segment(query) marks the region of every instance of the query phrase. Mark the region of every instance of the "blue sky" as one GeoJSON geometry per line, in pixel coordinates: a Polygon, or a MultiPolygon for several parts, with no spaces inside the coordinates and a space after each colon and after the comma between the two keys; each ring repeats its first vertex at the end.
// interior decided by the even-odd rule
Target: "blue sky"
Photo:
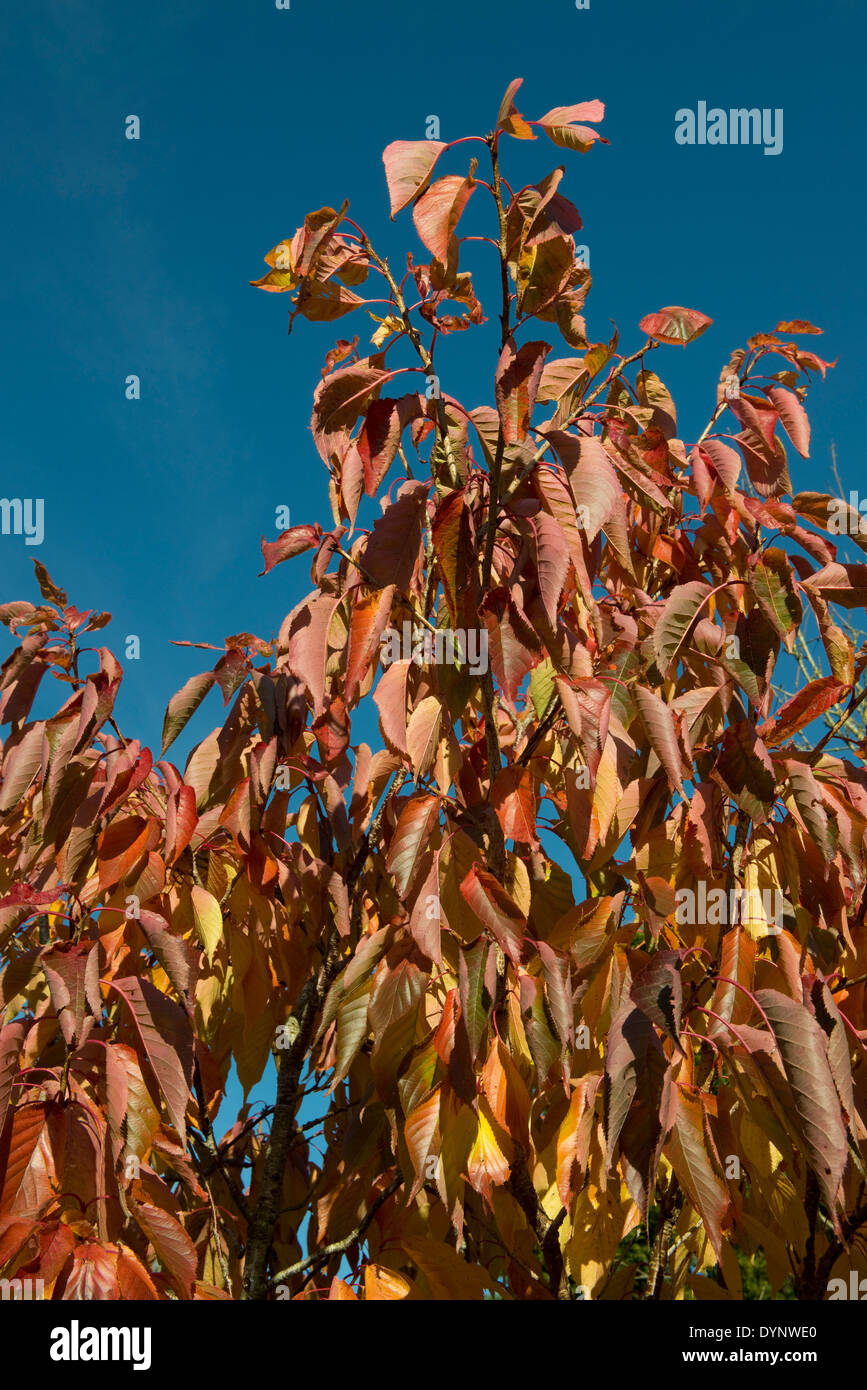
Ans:
{"type": "MultiPolygon", "coordinates": [[[[593,338],[608,337],[613,318],[627,347],[639,344],[638,318],[668,303],[694,306],[714,318],[714,326],[687,351],[663,349],[653,363],[681,405],[681,433],[698,434],[709,416],[718,369],[746,336],[785,317],[809,317],[827,330],[810,344],[840,365],[813,393],[814,458],[794,462],[795,486],[824,486],[833,436],[846,484],[858,488],[861,474],[856,407],[865,294],[861,265],[865,197],[861,177],[864,11],[851,1],[715,5],[598,0],[579,12],[570,0],[404,6],[392,0],[328,8],[303,0],[280,12],[271,0],[178,0],[170,7],[67,0],[42,5],[6,0],[2,17],[3,241],[2,495],[44,497],[47,535],[39,548],[0,536],[4,598],[32,596],[32,557],[37,554],[80,607],[109,608],[116,620],[103,636],[120,653],[126,633],[141,636],[142,660],[128,663],[118,710],[124,728],[153,743],[169,696],[196,669],[202,655],[167,645],[171,637],[217,642],[238,629],[270,635],[310,584],[303,558],[260,580],[259,536],[274,534],[275,506],[290,504],[293,521],[329,519],[326,479],[308,433],[310,399],[327,347],[356,323],[287,328],[286,299],[250,289],[266,251],[298,226],[307,210],[350,197],[351,211],[397,265],[407,248],[422,252],[408,214],[389,224],[380,152],[390,139],[423,137],[426,115],[439,114],[444,139],[489,130],[508,80],[523,75],[520,108],[532,118],[555,105],[600,97],[610,144],[583,155],[559,151],[546,140],[507,143],[507,170],[536,178],[564,160],[567,192],[581,209],[594,279],[587,319],[593,338]],[[776,158],[755,148],[676,145],[674,112],[702,100],[710,105],[784,108],[784,149],[776,158]],[[126,401],[123,382],[130,372],[141,376],[141,400],[126,401]],[[123,137],[129,113],[141,119],[140,141],[123,137]]],[[[449,339],[444,386],[475,404],[489,398],[486,329],[449,339]]],[[[215,696],[193,726],[198,737],[219,720],[215,696]]],[[[481,273],[486,249],[478,245],[466,262],[481,273]]],[[[446,167],[464,168],[465,146],[446,167]]]]}
{"type": "MultiPolygon", "coordinates": [[[[289,504],[293,521],[330,521],[325,474],[309,436],[310,400],[326,350],[337,337],[365,331],[363,319],[286,330],[287,300],[250,289],[271,246],[294,232],[308,210],[350,198],[351,212],[395,265],[421,249],[408,214],[389,224],[381,151],[392,138],[422,138],[428,114],[439,115],[443,140],[489,130],[509,79],[524,76],[519,107],[531,119],[556,105],[601,98],[610,145],[579,156],[547,142],[506,142],[506,173],[522,183],[566,162],[565,192],[582,211],[594,282],[586,316],[592,339],[607,338],[614,319],[625,351],[639,345],[638,319],[666,304],[687,304],[713,317],[713,327],[685,352],[663,348],[652,363],[681,405],[680,434],[694,439],[711,415],[718,372],[734,348],[781,318],[810,318],[827,331],[808,345],[840,365],[812,394],[813,459],[792,461],[795,487],[827,487],[832,437],[846,485],[857,489],[863,472],[857,421],[865,299],[863,274],[864,9],[852,0],[699,6],[693,1],[592,0],[587,11],[566,0],[346,4],[296,0],[283,12],[270,0],[174,0],[170,7],[97,0],[5,0],[2,17],[3,321],[1,495],[45,498],[46,536],[40,548],[0,535],[3,599],[33,597],[32,558],[38,556],[79,607],[109,608],[116,620],[102,637],[120,656],[127,633],[141,637],[142,659],[128,663],[117,714],[123,730],[154,746],[168,697],[203,664],[203,654],[169,646],[171,637],[216,642],[241,629],[269,637],[311,585],[303,558],[260,579],[259,537],[273,537],[276,506],[289,504]],[[677,145],[674,113],[701,101],[711,106],[784,109],[784,150],[677,145]],[[127,375],[141,378],[141,400],[125,400],[127,375]],[[142,122],[138,142],[123,135],[130,113],[142,122]]],[[[483,246],[467,250],[491,324],[443,344],[443,387],[472,406],[490,400],[490,358],[496,312],[483,246]]],[[[213,696],[189,730],[199,738],[221,718],[213,696]]],[[[460,147],[442,171],[462,172],[468,147],[460,147]]]]}

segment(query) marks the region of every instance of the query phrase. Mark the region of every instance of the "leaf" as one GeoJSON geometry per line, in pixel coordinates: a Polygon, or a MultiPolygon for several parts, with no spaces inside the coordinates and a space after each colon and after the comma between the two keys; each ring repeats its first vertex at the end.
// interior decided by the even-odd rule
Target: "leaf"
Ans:
{"type": "Polygon", "coordinates": [[[685,345],[694,340],[708,328],[713,320],[697,311],[677,306],[669,306],[642,318],[639,324],[641,331],[660,342],[672,345],[685,345]]]}
{"type": "Polygon", "coordinates": [[[572,995],[569,961],[567,957],[559,955],[548,943],[540,940],[537,947],[542,964],[545,983],[545,990],[550,1016],[563,1047],[574,1044],[574,1007],[572,995]]]}
{"type": "Polygon", "coordinates": [[[761,559],[751,567],[751,585],[760,606],[780,635],[786,639],[802,621],[803,609],[794,587],[789,558],[780,548],[767,548],[761,559]]]}
{"type": "Polygon", "coordinates": [[[491,1046],[482,1076],[482,1088],[496,1122],[525,1152],[529,1151],[529,1131],[531,1104],[530,1095],[512,1056],[500,1040],[496,1039],[491,1046]]]}
{"type": "Polygon", "coordinates": [[[331,1087],[335,1089],[348,1073],[368,1033],[368,1009],[372,981],[363,977],[345,996],[337,1012],[337,1042],[335,1066],[331,1087]]]}
{"type": "Polygon", "coordinates": [[[59,942],[42,955],[42,961],[50,991],[52,1004],[58,1014],[61,1030],[68,1046],[79,1043],[86,1037],[85,1022],[88,1014],[98,1019],[102,1012],[102,1000],[99,988],[99,953],[95,943],[87,941],[77,944],[70,942],[59,942]]]}
{"type": "Polygon", "coordinates": [[[383,1266],[368,1263],[364,1268],[364,1301],[402,1301],[411,1298],[413,1286],[408,1278],[383,1266]]]}
{"type": "Polygon", "coordinates": [[[195,790],[186,784],[182,784],[167,797],[165,829],[165,860],[167,867],[172,866],[189,845],[196,827],[197,822],[195,790]]]}
{"type": "Polygon", "coordinates": [[[867,607],[867,564],[843,564],[832,562],[804,580],[804,587],[810,592],[815,590],[827,603],[835,603],[846,609],[867,607]]]}
{"type": "MultiPolygon", "coordinates": [[[[757,949],[755,940],[739,925],[735,924],[723,935],[719,975],[727,978],[718,981],[714,995],[713,1011],[723,1019],[736,1025],[748,1022],[753,1012],[753,1005],[746,991],[753,989],[754,967],[757,949]],[[735,984],[727,983],[726,980],[734,980],[735,984]]],[[[716,1019],[710,1018],[708,1025],[709,1034],[714,1038],[727,1032],[716,1019]]]]}
{"type": "Polygon", "coordinates": [[[443,712],[442,704],[438,696],[426,696],[412,712],[407,728],[407,747],[416,780],[420,780],[429,769],[433,761],[439,741],[443,712]]]}
{"type": "Polygon", "coordinates": [[[502,100],[499,111],[495,129],[519,139],[535,139],[532,129],[517,110],[514,104],[514,95],[523,83],[523,78],[517,78],[510,83],[502,100]]]}
{"type": "Polygon", "coordinates": [[[652,747],[672,786],[685,795],[682,777],[680,749],[677,738],[672,710],[657,696],[642,686],[634,686],[631,692],[652,747]]]}
{"type": "Polygon", "coordinates": [[[765,746],[758,737],[754,726],[746,719],[729,726],[724,737],[721,751],[711,774],[735,800],[738,806],[758,824],[764,823],[770,816],[776,797],[776,780],[772,761],[765,746]]]}
{"type": "Polygon", "coordinates": [[[456,175],[449,175],[438,180],[418,199],[413,208],[413,218],[419,237],[434,257],[445,265],[448,259],[449,243],[459,220],[476,186],[473,178],[456,175]]]}
{"type": "Polygon", "coordinates": [[[408,756],[406,708],[406,685],[410,664],[409,660],[391,663],[382,676],[373,697],[379,711],[380,724],[384,738],[389,746],[408,756]]]}
{"type": "Polygon", "coordinates": [[[403,1135],[416,1176],[410,1199],[419,1191],[427,1177],[426,1168],[426,1161],[435,1146],[434,1142],[437,1137],[440,1112],[440,1088],[436,1087],[427,1097],[419,1101],[406,1116],[403,1125],[403,1135]]]}
{"type": "Polygon", "coordinates": [[[1,1167],[2,1186],[0,1190],[0,1216],[37,1216],[53,1196],[54,1162],[48,1136],[49,1105],[40,1103],[32,1103],[13,1110],[5,1153],[5,1174],[1,1167]]]}
{"type": "Polygon", "coordinates": [[[488,1022],[493,1002],[486,988],[487,963],[491,947],[487,941],[480,939],[472,948],[461,950],[458,959],[458,984],[462,1017],[469,1041],[471,1061],[476,1061],[487,1033],[488,1022]]]}
{"type": "Polygon", "coordinates": [[[659,1044],[650,1021],[646,1014],[631,1003],[626,1003],[612,1023],[606,1042],[605,1054],[605,1096],[607,1149],[606,1164],[610,1165],[618,1139],[636,1092],[643,1060],[649,1048],[659,1044]]]}
{"type": "Polygon", "coordinates": [[[460,884],[460,892],[475,915],[501,948],[516,965],[520,962],[527,920],[516,903],[492,874],[475,863],[460,884]]]}
{"type": "Polygon", "coordinates": [[[438,822],[439,803],[437,798],[426,794],[410,797],[402,808],[389,845],[385,868],[393,875],[398,893],[401,897],[405,897],[429,843],[434,828],[438,822]]]}
{"type": "Polygon", "coordinates": [[[488,649],[491,666],[504,698],[509,704],[514,705],[520,685],[533,664],[533,654],[524,644],[522,637],[527,635],[522,628],[520,636],[516,629],[518,625],[514,607],[508,592],[503,586],[487,594],[480,610],[488,635],[488,649]]]}
{"type": "Polygon", "coordinates": [[[371,366],[369,360],[350,364],[332,372],[319,384],[314,394],[314,406],[311,424],[315,432],[327,435],[351,428],[359,417],[364,414],[387,374],[383,369],[371,366]]]}
{"type": "Polygon", "coordinates": [[[604,104],[597,100],[573,105],[554,108],[539,119],[538,123],[553,142],[559,146],[584,152],[590,149],[596,141],[607,144],[608,140],[596,131],[585,125],[575,123],[587,120],[597,122],[604,118],[604,104]]]}
{"type": "Polygon", "coordinates": [[[816,1018],[827,1038],[827,1048],[829,1064],[844,1114],[844,1118],[850,1125],[856,1111],[849,1041],[845,1023],[831,991],[826,982],[817,978],[812,985],[811,996],[816,1018]]]}
{"type": "Polygon", "coordinates": [[[673,1040],[678,1050],[683,1052],[680,1040],[683,1004],[683,988],[680,970],[683,956],[681,951],[658,951],[634,979],[630,989],[630,997],[649,1019],[673,1040]]]}
{"type": "Polygon", "coordinates": [[[294,611],[287,636],[288,664],[293,674],[307,686],[313,701],[314,713],[318,716],[325,711],[325,690],[329,635],[335,612],[341,601],[340,597],[324,591],[317,591],[310,600],[294,611]]]}
{"type": "Polygon", "coordinates": [[[467,1162],[467,1177],[472,1187],[490,1202],[492,1186],[502,1186],[509,1178],[510,1166],[487,1115],[484,1103],[480,1101],[477,1116],[478,1124],[476,1133],[467,1162]]]}
{"type": "Polygon", "coordinates": [[[411,1238],[401,1237],[399,1244],[426,1279],[433,1299],[445,1301],[454,1300],[483,1301],[486,1294],[498,1291],[487,1274],[480,1266],[470,1264],[449,1245],[421,1237],[411,1238]]]}
{"type": "Polygon", "coordinates": [[[532,520],[536,544],[537,574],[540,594],[545,611],[552,628],[556,629],[559,602],[569,570],[569,551],[561,527],[552,515],[540,511],[532,520]]]}
{"type": "Polygon", "coordinates": [[[718,1260],[721,1259],[721,1228],[732,1205],[728,1190],[712,1158],[705,1138],[704,1125],[704,1110],[701,1101],[688,1095],[682,1088],[679,1097],[675,1124],[667,1144],[666,1152],[677,1176],[701,1218],[718,1260]]]}
{"type": "Polygon", "coordinates": [[[117,1254],[117,1276],[118,1292],[120,1300],[158,1300],[159,1295],[148,1271],[133,1252],[120,1244],[117,1254]]]}
{"type": "Polygon", "coordinates": [[[145,1053],[165,1101],[170,1120],[177,1131],[182,1143],[186,1142],[185,1112],[190,1098],[193,1061],[193,1039],[189,1021],[183,1009],[156,988],[149,980],[132,976],[111,981],[111,986],[125,1002],[133,1019],[145,1053]]]}
{"type": "Polygon", "coordinates": [[[117,1300],[119,1296],[117,1273],[117,1252],[93,1242],[86,1242],[76,1246],[72,1255],[72,1266],[65,1283],[63,1295],[64,1300],[85,1301],[106,1301],[117,1300]]]}
{"type": "Polygon", "coordinates": [[[104,892],[127,877],[147,852],[151,829],[151,821],[139,816],[125,816],[113,820],[99,836],[98,845],[99,877],[100,889],[104,892]]]}
{"type": "Polygon", "coordinates": [[[732,448],[719,439],[709,438],[700,446],[702,452],[707,455],[714,470],[727,490],[731,491],[737,486],[742,468],[742,461],[736,450],[732,448]]]}
{"type": "Polygon", "coordinates": [[[214,684],[215,678],[213,670],[190,678],[181,689],[170,700],[165,713],[162,735],[161,757],[163,756],[185,726],[214,684]]]}
{"type": "Polygon", "coordinates": [[[654,629],[653,636],[654,651],[658,668],[663,676],[667,676],[688,638],[697,617],[708,596],[712,591],[711,586],[702,581],[693,581],[675,587],[671,592],[654,629]]]}
{"type": "Polygon", "coordinates": [[[408,424],[423,415],[423,399],[417,394],[409,394],[399,398],[379,398],[371,402],[356,440],[356,446],[363,465],[364,489],[368,496],[374,497],[397,455],[403,431],[408,424]]]}
{"type": "Polygon", "coordinates": [[[127,1200],[136,1221],[150,1242],[157,1257],[169,1276],[180,1297],[187,1299],[192,1297],[193,1284],[197,1274],[198,1260],[195,1246],[183,1226],[170,1212],[149,1203],[140,1202],[128,1195],[127,1200]]]}
{"type": "Polygon", "coordinates": [[[527,844],[537,843],[536,822],[536,803],[534,777],[530,769],[515,764],[502,769],[496,778],[491,793],[491,802],[500,822],[505,837],[527,844]]]}
{"type": "Polygon", "coordinates": [[[545,357],[551,350],[550,344],[542,342],[527,342],[517,349],[514,338],[510,338],[500,354],[495,377],[495,396],[505,444],[518,443],[526,437],[535,403],[545,357]]]}
{"type": "Polygon", "coordinates": [[[308,550],[317,545],[322,535],[322,528],[317,524],[301,525],[284,529],[276,541],[268,542],[262,536],[261,547],[266,566],[260,573],[260,577],[270,572],[275,566],[308,550]]]}
{"type": "Polygon", "coordinates": [[[381,589],[393,584],[400,592],[408,589],[420,555],[427,491],[426,485],[418,481],[408,481],[402,485],[395,499],[375,523],[361,557],[366,576],[381,589]]]}
{"type": "Polygon", "coordinates": [[[439,156],[447,147],[445,143],[432,140],[415,141],[396,141],[389,144],[382,155],[390,199],[392,219],[416,197],[426,186],[439,156]]]}
{"type": "Polygon", "coordinates": [[[811,681],[777,709],[775,716],[761,725],[758,731],[765,742],[771,746],[781,744],[839,702],[851,689],[851,684],[842,684],[832,676],[811,681]]]}
{"type": "Polygon", "coordinates": [[[13,1080],[18,1068],[18,1060],[27,1031],[28,1025],[23,1022],[13,1022],[0,1026],[0,1136],[2,1136],[6,1117],[12,1093],[13,1080]]]}
{"type": "Polygon", "coordinates": [[[197,934],[204,948],[209,964],[213,966],[213,960],[216,950],[223,938],[223,917],[219,902],[210,892],[198,884],[194,884],[190,889],[190,897],[193,920],[197,934]]]}
{"type": "Polygon", "coordinates": [[[345,683],[345,703],[348,708],[355,702],[368,673],[377,661],[382,636],[388,624],[395,595],[394,585],[382,590],[375,590],[353,601],[351,608],[345,683]]]}
{"type": "Polygon", "coordinates": [[[782,1058],[784,1072],[790,1087],[795,1109],[794,1121],[806,1158],[813,1170],[836,1228],[839,1224],[836,1212],[837,1196],[847,1158],[846,1131],[828,1058],[826,1042],[821,1027],[804,1005],[773,989],[763,989],[756,992],[756,998],[767,1017],[782,1058]]]}
{"type": "Polygon", "coordinates": [[[805,458],[809,457],[810,439],[810,425],[805,409],[796,395],[780,386],[770,387],[767,394],[778,413],[786,432],[800,455],[805,458]]]}
{"type": "Polygon", "coordinates": [[[577,458],[564,460],[575,506],[579,526],[583,531],[589,545],[614,513],[622,498],[622,490],[617,474],[599,437],[589,436],[580,439],[577,458]]]}
{"type": "Polygon", "coordinates": [[[787,758],[785,762],[785,768],[797,811],[810,836],[816,843],[825,860],[829,862],[833,859],[836,847],[836,836],[832,834],[831,826],[820,787],[808,763],[796,758],[787,758]]]}

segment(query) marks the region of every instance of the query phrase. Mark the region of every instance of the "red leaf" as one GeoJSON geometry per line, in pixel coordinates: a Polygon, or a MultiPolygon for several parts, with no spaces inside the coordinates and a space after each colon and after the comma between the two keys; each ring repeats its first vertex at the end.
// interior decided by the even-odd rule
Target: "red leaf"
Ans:
{"type": "Polygon", "coordinates": [[[98,845],[99,880],[101,890],[106,891],[129,875],[146,853],[151,830],[151,822],[142,816],[123,816],[111,822],[99,836],[98,845]]]}
{"type": "Polygon", "coordinates": [[[478,865],[474,864],[460,885],[461,894],[475,915],[501,948],[515,964],[520,963],[524,936],[526,932],[526,919],[516,903],[492,874],[478,865]]]}
{"type": "Polygon", "coordinates": [[[828,1060],[826,1041],[822,1029],[806,1007],[773,989],[764,989],[757,992],[755,997],[767,1016],[782,1058],[783,1067],[795,1104],[795,1123],[808,1161],[814,1172],[836,1227],[838,1223],[836,1211],[837,1196],[848,1153],[846,1130],[828,1060]]]}
{"type": "Polygon", "coordinates": [[[322,527],[317,523],[312,525],[301,525],[284,529],[276,541],[268,542],[262,537],[261,547],[266,567],[260,572],[260,576],[268,573],[277,565],[312,548],[319,543],[322,533],[322,527]]]}
{"type": "Polygon", "coordinates": [[[512,765],[501,770],[494,783],[491,795],[491,800],[502,827],[504,836],[528,844],[536,844],[536,805],[533,773],[528,768],[512,765]]]}
{"type": "Polygon", "coordinates": [[[756,732],[769,745],[781,744],[839,702],[851,690],[851,686],[838,682],[832,675],[811,681],[780,707],[773,718],[764,722],[756,732]]]}
{"type": "Polygon", "coordinates": [[[399,752],[408,756],[406,708],[406,685],[410,665],[410,661],[398,661],[389,666],[381,677],[373,697],[379,711],[380,723],[383,735],[388,744],[399,752]]]}
{"type": "Polygon", "coordinates": [[[770,815],[776,796],[776,785],[773,764],[764,743],[758,738],[754,727],[749,720],[742,720],[727,729],[712,775],[734,799],[738,805],[758,824],[764,823],[770,815]]]}
{"type": "Polygon", "coordinates": [[[96,1300],[102,1301],[115,1300],[119,1297],[117,1277],[117,1254],[114,1248],[92,1243],[86,1243],[76,1247],[73,1253],[73,1266],[64,1286],[63,1300],[83,1301],[96,1300]]]}
{"type": "Polygon", "coordinates": [[[536,543],[537,574],[541,599],[551,626],[556,629],[559,602],[569,570],[570,560],[568,547],[561,527],[555,519],[546,512],[539,512],[532,520],[536,543]]]}
{"type": "Polygon", "coordinates": [[[419,481],[408,481],[401,486],[395,500],[375,523],[361,557],[361,562],[369,578],[381,588],[393,583],[398,590],[405,591],[409,586],[420,555],[427,490],[425,484],[419,481]]]}
{"type": "Polygon", "coordinates": [[[186,1140],[185,1114],[190,1095],[193,1064],[193,1039],[189,1021],[183,1009],[162,993],[146,979],[129,976],[112,982],[111,987],[120,994],[130,1011],[147,1058],[166,1103],[168,1115],[184,1144],[186,1140]]]}
{"type": "Polygon", "coordinates": [[[390,198],[392,218],[412,201],[414,197],[426,187],[437,159],[447,146],[442,142],[431,140],[415,141],[394,141],[387,146],[382,155],[390,198]]]}
{"type": "Polygon", "coordinates": [[[527,435],[539,385],[545,357],[551,350],[550,345],[543,342],[529,342],[516,349],[514,338],[510,338],[501,352],[495,376],[495,392],[498,411],[506,444],[520,442],[527,435]]]}
{"type": "Polygon", "coordinates": [[[677,1176],[702,1220],[717,1258],[721,1260],[721,1228],[731,1206],[728,1190],[711,1156],[704,1132],[704,1109],[701,1101],[680,1091],[675,1126],[668,1142],[667,1153],[677,1176]]]}
{"type": "Polygon", "coordinates": [[[676,345],[685,345],[700,336],[713,321],[700,312],[678,306],[670,306],[645,316],[639,323],[639,328],[650,337],[667,344],[676,345]]]}
{"type": "Polygon", "coordinates": [[[197,1271],[197,1254],[192,1240],[178,1220],[169,1212],[154,1205],[139,1202],[128,1195],[127,1200],[135,1219],[150,1242],[157,1256],[182,1298],[191,1298],[197,1271]]]}
{"type": "Polygon", "coordinates": [[[13,1080],[18,1068],[18,1060],[26,1033],[29,1025],[22,1022],[13,1022],[0,1027],[0,1137],[2,1134],[12,1092],[13,1080]]]}
{"type": "Polygon", "coordinates": [[[51,1001],[58,1014],[64,1039],[68,1045],[79,1043],[86,1037],[85,1022],[89,1009],[92,1020],[101,1016],[102,1000],[99,987],[98,947],[93,941],[78,943],[58,942],[42,955],[42,962],[51,995],[51,1001]]]}
{"type": "Polygon", "coordinates": [[[367,495],[373,497],[396,457],[402,434],[407,424],[424,414],[423,399],[416,393],[397,398],[378,398],[370,404],[356,440],[356,446],[363,464],[364,486],[367,495]]]}
{"type": "Polygon", "coordinates": [[[177,790],[168,796],[166,809],[165,854],[167,867],[173,865],[190,843],[197,823],[195,789],[183,783],[177,790]]]}
{"type": "Polygon", "coordinates": [[[780,386],[770,387],[767,393],[775,408],[791,441],[801,456],[805,458],[809,456],[810,438],[810,425],[805,409],[796,395],[780,386]]]}
{"type": "Polygon", "coordinates": [[[416,203],[413,209],[413,219],[420,239],[436,259],[445,264],[448,258],[449,241],[475,187],[475,182],[471,178],[458,175],[450,175],[436,181],[416,203]]]}
{"type": "Polygon", "coordinates": [[[360,688],[378,657],[381,637],[389,621],[395,593],[394,585],[385,589],[373,591],[352,604],[350,622],[345,685],[345,702],[348,708],[355,702],[360,688]]]}
{"type": "Polygon", "coordinates": [[[521,683],[533,664],[535,658],[518,636],[514,606],[506,588],[497,588],[487,595],[480,611],[488,632],[489,655],[492,669],[507,703],[514,706],[521,683]]]}
{"type": "Polygon", "coordinates": [[[681,753],[671,708],[651,691],[639,686],[634,686],[632,694],[652,747],[672,786],[685,795],[682,777],[681,753]]]}
{"type": "Polygon", "coordinates": [[[409,798],[402,809],[390,842],[385,866],[394,877],[398,893],[401,897],[405,896],[437,822],[439,803],[436,797],[423,794],[409,798]]]}

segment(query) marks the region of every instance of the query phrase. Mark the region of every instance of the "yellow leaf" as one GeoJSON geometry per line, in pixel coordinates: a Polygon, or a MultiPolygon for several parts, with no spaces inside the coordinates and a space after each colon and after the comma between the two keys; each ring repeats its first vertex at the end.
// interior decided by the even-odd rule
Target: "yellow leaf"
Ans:
{"type": "Polygon", "coordinates": [[[223,921],[221,908],[216,898],[204,888],[194,885],[191,890],[191,903],[195,928],[205,950],[209,963],[213,964],[213,956],[223,936],[223,921]]]}
{"type": "Polygon", "coordinates": [[[491,1124],[485,1112],[486,1106],[480,1102],[478,1118],[478,1128],[469,1156],[467,1171],[467,1176],[474,1190],[488,1196],[492,1184],[497,1185],[503,1184],[508,1180],[510,1169],[509,1164],[498,1142],[491,1124]]]}
{"type": "Polygon", "coordinates": [[[442,707],[438,697],[431,695],[422,700],[412,712],[407,729],[407,746],[416,778],[423,776],[430,766],[436,754],[439,738],[442,714],[442,707]]]}
{"type": "Polygon", "coordinates": [[[409,1294],[412,1287],[411,1282],[404,1276],[379,1265],[372,1264],[365,1267],[364,1275],[365,1301],[396,1301],[405,1299],[409,1294]]]}

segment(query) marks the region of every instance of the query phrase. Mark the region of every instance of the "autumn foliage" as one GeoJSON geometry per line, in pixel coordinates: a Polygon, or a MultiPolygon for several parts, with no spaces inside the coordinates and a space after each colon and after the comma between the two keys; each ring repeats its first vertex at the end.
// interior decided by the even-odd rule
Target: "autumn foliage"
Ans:
{"type": "Polygon", "coordinates": [[[262,544],[266,571],[307,552],[312,588],[271,642],[240,632],[169,701],[159,758],[112,721],[122,666],[92,635],[109,616],[76,610],[39,564],[40,602],[7,601],[0,614],[18,643],[2,668],[0,835],[0,1278],[41,1278],[51,1298],[632,1299],[773,1297],[825,1298],[831,1277],[865,1264],[865,1045],[867,777],[846,730],[865,664],[834,612],[867,608],[867,566],[840,560],[824,494],[792,494],[786,450],[809,455],[806,388],[831,365],[801,344],[819,329],[785,321],[731,354],[708,393],[707,429],[687,442],[657,365],[710,327],[705,314],[674,306],[645,314],[629,341],[590,341],[584,315],[591,274],[575,250],[582,217],[563,191],[564,167],[514,192],[502,163],[512,140],[537,140],[604,159],[600,101],[558,108],[531,122],[515,108],[518,80],[509,86],[492,133],[463,142],[395,141],[383,153],[391,214],[410,214],[426,255],[394,271],[343,207],[319,209],[269,254],[260,288],[289,295],[292,317],[327,323],[354,314],[356,333],[329,350],[313,396],[312,442],[327,473],[332,521],[294,526],[262,544]],[[447,337],[474,332],[490,355],[490,399],[480,404],[450,394],[447,337]],[[815,630],[827,673],[782,696],[796,633],[815,630]],[[180,769],[166,754],[198,706],[222,699],[225,713],[180,769]],[[246,1094],[275,1061],[273,1100],[216,1122],[232,1065],[246,1094]],[[486,669],[435,658],[434,636],[449,630],[485,634],[486,669]],[[431,644],[384,665],[382,637],[406,625],[431,644]],[[57,679],[64,702],[46,719],[30,713],[57,679]]]}

